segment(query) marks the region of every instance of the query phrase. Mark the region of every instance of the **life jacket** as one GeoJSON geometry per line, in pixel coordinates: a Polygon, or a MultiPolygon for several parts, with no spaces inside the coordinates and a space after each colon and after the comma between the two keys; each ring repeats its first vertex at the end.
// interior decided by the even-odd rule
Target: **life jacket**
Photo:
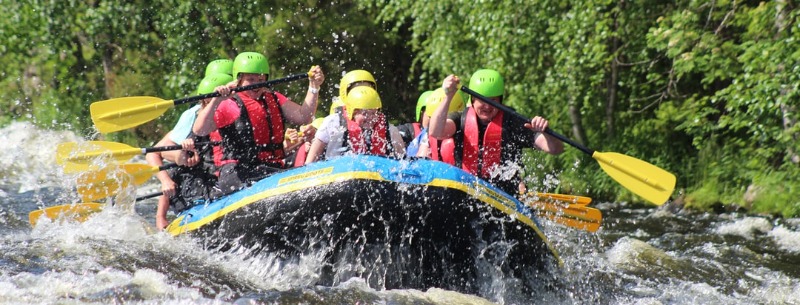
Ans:
{"type": "Polygon", "coordinates": [[[210,136],[197,136],[190,132],[190,137],[194,139],[195,143],[208,143],[202,145],[196,146],[197,151],[202,161],[195,166],[189,167],[181,166],[174,168],[169,171],[171,177],[178,186],[176,195],[169,198],[170,205],[175,212],[178,213],[199,203],[211,200],[211,194],[216,184],[217,178],[215,174],[216,168],[213,161],[212,147],[215,148],[219,145],[215,145],[210,142],[210,136]]]}
{"type": "Polygon", "coordinates": [[[201,158],[201,163],[196,166],[202,166],[203,170],[208,173],[214,174],[216,170],[216,166],[213,159],[213,151],[215,148],[220,146],[220,142],[213,142],[211,135],[203,136],[198,136],[193,133],[190,133],[190,137],[193,137],[195,143],[208,143],[197,147],[196,145],[196,149],[201,158]]]}
{"type": "Polygon", "coordinates": [[[294,167],[300,167],[304,165],[307,156],[309,145],[306,145],[309,143],[303,143],[298,149],[296,153],[296,155],[293,164],[294,167]]]}
{"type": "Polygon", "coordinates": [[[439,140],[429,135],[428,143],[430,151],[430,157],[432,160],[441,161],[447,163],[451,165],[455,165],[455,159],[453,154],[454,150],[455,143],[453,138],[448,138],[444,140],[439,140]]]}
{"type": "MultiPolygon", "coordinates": [[[[219,144],[212,146],[212,159],[214,166],[218,169],[223,165],[222,161],[223,157],[222,148],[222,138],[218,130],[213,130],[209,135],[210,140],[219,144]]],[[[217,172],[214,173],[218,176],[220,174],[217,172]]]]}
{"type": "MultiPolygon", "coordinates": [[[[485,179],[489,179],[493,170],[501,164],[502,146],[502,135],[503,113],[499,112],[487,126],[482,139],[480,138],[479,126],[477,115],[472,107],[468,107],[462,115],[463,145],[457,145],[454,141],[442,142],[439,150],[442,161],[455,165],[472,174],[485,179]]],[[[431,153],[435,151],[431,143],[431,153]]]]}
{"type": "Polygon", "coordinates": [[[283,145],[284,133],[284,118],[276,95],[273,91],[271,95],[262,95],[259,99],[255,100],[245,95],[235,94],[231,96],[240,109],[240,115],[232,124],[218,129],[222,145],[214,154],[215,163],[217,167],[230,163],[236,163],[252,165],[267,164],[274,167],[283,167],[285,154],[283,145]],[[263,136],[259,139],[255,138],[254,129],[263,129],[263,136]]]}
{"type": "Polygon", "coordinates": [[[420,123],[416,122],[411,124],[414,130],[414,137],[418,137],[421,132],[422,128],[420,123]]]}
{"type": "Polygon", "coordinates": [[[372,131],[369,142],[364,138],[362,130],[357,123],[351,120],[343,113],[340,117],[340,124],[347,127],[345,134],[342,139],[347,139],[347,150],[357,154],[368,154],[384,156],[389,155],[393,150],[393,146],[390,140],[389,131],[389,126],[384,114],[379,112],[378,114],[379,118],[371,129],[372,131]]]}

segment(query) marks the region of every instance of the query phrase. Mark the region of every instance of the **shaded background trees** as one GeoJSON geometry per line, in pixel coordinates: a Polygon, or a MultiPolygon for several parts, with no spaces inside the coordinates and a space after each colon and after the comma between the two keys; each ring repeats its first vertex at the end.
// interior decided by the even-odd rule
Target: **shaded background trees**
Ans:
{"type": "MultiPolygon", "coordinates": [[[[243,50],[267,53],[275,77],[306,71],[311,64],[321,64],[327,75],[320,115],[326,113],[343,71],[362,68],[375,72],[387,113],[397,122],[411,121],[418,93],[438,87],[446,74],[455,73],[467,79],[473,71],[485,67],[497,69],[506,77],[508,104],[526,115],[542,115],[551,120],[551,127],[599,151],[618,151],[650,162],[676,173],[679,179],[675,198],[683,195],[688,204],[705,208],[719,203],[745,206],[755,211],[795,215],[800,213],[798,121],[798,12],[794,1],[752,2],[726,1],[627,1],[623,0],[488,2],[390,0],[386,1],[293,2],[260,1],[232,4],[206,1],[26,1],[11,2],[0,14],[1,92],[2,123],[27,118],[46,128],[69,128],[90,136],[89,103],[116,96],[143,95],[173,98],[190,96],[207,62],[217,58],[231,58],[243,50]]],[[[557,157],[528,153],[529,183],[536,189],[572,192],[618,201],[639,201],[615,184],[589,158],[572,149],[557,157]]],[[[133,144],[149,144],[169,129],[180,111],[173,111],[155,123],[109,137],[133,144]]],[[[298,82],[278,89],[300,100],[306,83],[298,82]]]]}

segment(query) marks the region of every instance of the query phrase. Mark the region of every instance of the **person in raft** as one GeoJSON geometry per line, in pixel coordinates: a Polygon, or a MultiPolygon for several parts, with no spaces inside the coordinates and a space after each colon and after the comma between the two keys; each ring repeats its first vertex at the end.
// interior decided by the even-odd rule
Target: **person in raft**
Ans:
{"type": "Polygon", "coordinates": [[[223,195],[238,190],[270,175],[285,167],[284,158],[286,157],[283,144],[286,122],[297,125],[309,124],[314,118],[320,88],[324,80],[324,74],[319,66],[311,67],[309,79],[309,86],[303,105],[298,105],[279,92],[266,88],[260,88],[231,94],[233,88],[267,81],[269,74],[269,66],[267,58],[262,54],[254,52],[242,52],[233,61],[233,76],[235,81],[223,86],[217,87],[215,91],[228,99],[212,102],[210,106],[199,112],[193,130],[197,135],[207,135],[217,129],[218,136],[212,135],[212,140],[222,142],[214,150],[214,162],[219,171],[218,188],[223,195]]]}
{"type": "Polygon", "coordinates": [[[418,138],[423,129],[423,125],[427,124],[425,118],[426,117],[421,114],[425,112],[428,97],[434,92],[432,91],[424,91],[419,97],[416,105],[415,114],[415,120],[414,122],[402,124],[397,126],[400,133],[407,147],[406,150],[408,156],[416,156],[419,143],[413,141],[418,138]]]}
{"type": "MultiPolygon", "coordinates": [[[[158,229],[164,229],[168,223],[166,216],[169,208],[178,213],[198,203],[209,199],[217,180],[213,163],[210,140],[208,136],[200,137],[192,133],[192,126],[199,111],[210,104],[212,97],[203,100],[183,113],[174,128],[163,137],[155,146],[170,146],[179,143],[183,146],[183,150],[168,151],[148,153],[145,157],[149,165],[158,166],[163,165],[163,159],[176,163],[181,166],[167,171],[160,171],[155,175],[161,183],[163,196],[160,196],[156,214],[156,225],[158,229]]],[[[234,79],[229,74],[217,73],[212,73],[199,82],[196,92],[199,95],[213,92],[217,86],[226,84],[234,79]]]]}
{"type": "Polygon", "coordinates": [[[369,86],[377,91],[377,83],[373,75],[369,72],[365,70],[351,70],[343,75],[339,84],[339,96],[334,98],[332,102],[330,113],[331,115],[335,112],[342,113],[344,110],[344,101],[350,91],[357,87],[364,86],[369,86]]]}
{"type": "MultiPolygon", "coordinates": [[[[422,116],[422,129],[420,133],[407,147],[407,156],[429,158],[433,160],[445,162],[454,166],[455,161],[452,157],[452,151],[446,151],[442,154],[442,146],[446,149],[455,147],[452,143],[453,139],[439,140],[428,135],[428,128],[432,112],[443,102],[446,97],[444,90],[440,88],[433,91],[427,98],[426,104],[432,110],[425,110],[422,116]]],[[[464,97],[464,93],[459,90],[459,94],[454,95],[450,102],[450,106],[448,110],[448,115],[457,112],[463,112],[465,108],[464,97]]]]}
{"type": "MultiPolygon", "coordinates": [[[[339,116],[344,117],[345,105],[344,101],[350,91],[361,86],[367,86],[377,90],[377,83],[375,77],[368,71],[359,69],[357,70],[352,70],[344,74],[341,79],[339,85],[339,95],[333,98],[330,110],[329,115],[333,115],[335,113],[339,114],[339,116]]],[[[325,160],[325,151],[323,147],[323,151],[319,153],[316,161],[325,160]]],[[[313,137],[312,139],[311,138],[313,144],[313,137]]]]}
{"type": "Polygon", "coordinates": [[[374,89],[368,86],[360,86],[351,90],[345,98],[344,103],[344,113],[333,113],[324,119],[311,145],[306,158],[306,164],[315,162],[324,150],[326,159],[334,158],[348,153],[357,154],[368,154],[386,156],[402,156],[406,153],[404,143],[396,127],[390,124],[380,109],[382,105],[379,95],[374,89]]]}
{"type": "Polygon", "coordinates": [[[300,127],[298,139],[296,142],[292,142],[291,146],[287,146],[287,166],[298,167],[305,165],[306,158],[316,133],[322,124],[324,118],[317,118],[310,124],[304,125],[300,127]]]}
{"type": "MultiPolygon", "coordinates": [[[[437,108],[432,110],[428,131],[433,138],[444,140],[452,137],[454,147],[450,148],[441,147],[441,151],[452,151],[452,157],[456,166],[493,184],[509,194],[517,194],[521,181],[520,169],[523,148],[535,148],[554,155],[563,152],[563,142],[543,132],[548,126],[548,120],[537,115],[528,121],[518,119],[511,115],[506,115],[500,110],[474,97],[471,105],[462,112],[456,112],[448,115],[452,98],[458,93],[460,79],[454,75],[449,75],[443,81],[442,87],[446,95],[445,99],[437,108]]],[[[496,70],[482,69],[475,72],[470,79],[468,88],[498,103],[502,103],[504,95],[504,79],[496,70]]]]}

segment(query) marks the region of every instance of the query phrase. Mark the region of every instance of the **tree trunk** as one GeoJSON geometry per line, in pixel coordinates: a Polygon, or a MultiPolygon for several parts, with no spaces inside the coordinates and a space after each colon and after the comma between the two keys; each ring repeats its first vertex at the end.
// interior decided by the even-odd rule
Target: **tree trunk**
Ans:
{"type": "MultiPolygon", "coordinates": [[[[610,53],[613,54],[610,67],[610,78],[607,85],[608,95],[606,106],[606,137],[609,142],[615,137],[615,121],[614,116],[617,97],[617,86],[619,74],[619,62],[617,58],[620,42],[618,37],[619,25],[618,13],[614,13],[613,32],[611,42],[611,48],[610,53]]],[[[620,12],[623,8],[624,4],[624,0],[622,0],[618,3],[620,12]]]]}
{"type": "Polygon", "coordinates": [[[109,41],[104,47],[102,53],[102,62],[104,74],[105,86],[105,92],[106,98],[110,98],[114,96],[114,90],[115,76],[113,66],[113,61],[114,49],[113,45],[109,41]]]}
{"type": "MultiPolygon", "coordinates": [[[[787,88],[788,84],[781,89],[780,96],[778,99],[782,116],[783,130],[788,133],[797,123],[797,119],[791,114],[796,113],[796,106],[792,104],[787,104],[789,92],[787,88]]],[[[775,2],[777,11],[775,23],[775,40],[782,39],[786,29],[787,5],[786,0],[779,0],[775,2]]],[[[789,145],[786,152],[792,162],[796,164],[800,164],[800,155],[789,145]]],[[[785,69],[784,63],[778,66],[778,74],[783,74],[785,69]]],[[[797,143],[799,137],[796,133],[791,135],[792,140],[791,143],[797,143]]]]}
{"type": "Polygon", "coordinates": [[[585,146],[589,146],[582,123],[582,116],[580,112],[580,108],[574,98],[575,97],[571,97],[569,103],[568,112],[570,119],[572,127],[572,133],[576,141],[584,145],[585,146]]]}

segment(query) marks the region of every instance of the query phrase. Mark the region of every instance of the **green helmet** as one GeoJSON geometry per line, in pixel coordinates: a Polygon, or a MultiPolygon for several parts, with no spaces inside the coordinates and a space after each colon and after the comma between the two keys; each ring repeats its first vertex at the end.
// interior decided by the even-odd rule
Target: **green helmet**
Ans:
{"type": "Polygon", "coordinates": [[[434,92],[430,90],[427,91],[423,92],[418,99],[416,107],[416,121],[418,122],[420,119],[422,112],[422,108],[426,108],[427,102],[427,98],[434,92]]]}
{"type": "Polygon", "coordinates": [[[500,73],[495,70],[487,69],[480,69],[473,74],[470,80],[468,88],[486,97],[502,97],[504,94],[504,80],[500,73]]]}
{"type": "Polygon", "coordinates": [[[229,59],[219,59],[212,61],[207,65],[204,76],[209,76],[213,74],[223,74],[232,75],[233,61],[229,59]]]}
{"type": "Polygon", "coordinates": [[[234,79],[238,79],[238,74],[240,73],[269,74],[269,66],[267,58],[263,55],[259,53],[253,52],[243,52],[236,56],[235,60],[233,62],[233,66],[232,70],[234,79]]]}
{"type": "Polygon", "coordinates": [[[231,75],[220,73],[215,73],[217,74],[212,74],[205,77],[198,85],[197,90],[197,94],[200,95],[209,93],[214,92],[214,89],[218,86],[224,85],[232,81],[233,79],[231,75]]]}

